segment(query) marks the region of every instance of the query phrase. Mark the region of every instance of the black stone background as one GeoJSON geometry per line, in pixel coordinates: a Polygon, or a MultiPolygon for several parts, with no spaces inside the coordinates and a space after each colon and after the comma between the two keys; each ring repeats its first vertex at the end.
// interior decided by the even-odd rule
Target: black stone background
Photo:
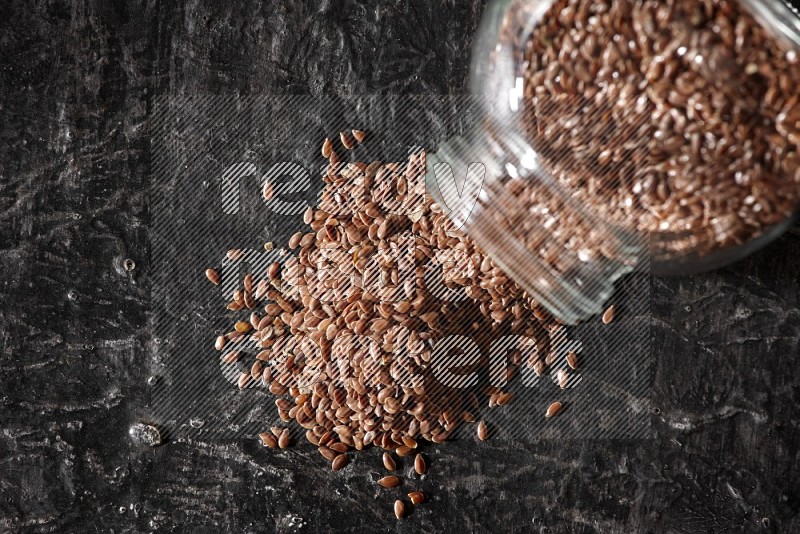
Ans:
{"type": "Polygon", "coordinates": [[[306,531],[799,532],[800,353],[800,226],[746,260],[711,274],[652,280],[652,340],[655,362],[653,405],[654,440],[630,442],[576,441],[517,444],[465,440],[427,449],[432,471],[423,484],[431,500],[400,523],[391,516],[391,498],[373,484],[377,450],[339,474],[330,473],[310,447],[278,452],[263,449],[251,438],[227,446],[190,440],[144,449],[128,440],[128,429],[149,397],[146,363],[152,346],[148,328],[149,284],[148,244],[149,114],[155,95],[299,93],[465,93],[469,51],[483,5],[461,1],[298,2],[128,1],[3,1],[0,8],[0,531],[47,532],[233,531],[238,532],[306,531]],[[125,257],[136,261],[132,273],[121,268],[125,257]]]}

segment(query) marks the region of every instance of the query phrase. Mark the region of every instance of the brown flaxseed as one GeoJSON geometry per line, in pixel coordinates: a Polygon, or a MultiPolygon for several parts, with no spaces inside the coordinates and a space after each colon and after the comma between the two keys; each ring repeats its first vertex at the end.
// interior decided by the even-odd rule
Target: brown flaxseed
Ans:
{"type": "Polygon", "coordinates": [[[488,429],[485,421],[481,420],[477,426],[477,436],[479,440],[484,441],[488,440],[488,429]]]}
{"type": "Polygon", "coordinates": [[[422,503],[425,501],[425,497],[423,493],[419,491],[414,491],[407,494],[407,495],[412,503],[412,504],[417,505],[422,503]]]}
{"type": "Polygon", "coordinates": [[[418,453],[415,458],[414,464],[414,468],[415,472],[419,475],[425,474],[427,470],[427,466],[424,457],[418,453]]]}
{"type": "Polygon", "coordinates": [[[354,141],[353,141],[347,133],[343,131],[344,132],[340,132],[340,140],[342,144],[346,150],[351,150],[355,145],[354,141]]]}
{"type": "Polygon", "coordinates": [[[243,372],[239,375],[237,382],[237,384],[239,389],[245,389],[249,383],[251,379],[251,375],[249,373],[243,372]]]}
{"type": "Polygon", "coordinates": [[[208,268],[205,272],[207,278],[212,284],[216,285],[220,285],[221,281],[220,275],[216,270],[212,268],[208,268]]]}
{"type": "Polygon", "coordinates": [[[405,515],[405,506],[402,500],[396,500],[394,504],[393,510],[395,515],[398,520],[403,518],[405,515]]]}
{"type": "Polygon", "coordinates": [[[281,433],[278,439],[278,444],[279,448],[284,449],[289,447],[290,443],[290,436],[289,429],[285,428],[281,433]]]}
{"type": "Polygon", "coordinates": [[[402,457],[406,457],[411,455],[414,451],[414,449],[410,447],[404,445],[402,446],[397,447],[395,451],[398,456],[402,457]]]}
{"type": "Polygon", "coordinates": [[[334,451],[324,446],[319,446],[318,449],[321,455],[329,461],[333,461],[336,457],[338,454],[334,451]]]}
{"type": "Polygon", "coordinates": [[[396,463],[389,452],[384,452],[382,458],[384,467],[389,471],[396,471],[396,463]]]}
{"type": "Polygon", "coordinates": [[[364,141],[366,133],[360,130],[352,130],[352,134],[355,139],[357,143],[361,143],[364,141]]]}
{"type": "Polygon", "coordinates": [[[330,156],[332,152],[333,148],[333,146],[329,138],[325,138],[321,148],[321,153],[323,158],[328,159],[330,156]]]}
{"type": "Polygon", "coordinates": [[[261,440],[262,444],[266,447],[275,448],[279,445],[276,439],[271,433],[267,432],[263,432],[258,434],[258,436],[261,440]]]}
{"type": "Polygon", "coordinates": [[[567,387],[568,379],[569,379],[568,375],[566,371],[562,369],[559,369],[557,373],[557,378],[558,384],[561,389],[565,389],[567,387]]]}
{"type": "Polygon", "coordinates": [[[566,361],[569,367],[574,370],[577,369],[578,363],[578,359],[576,353],[572,351],[568,351],[566,358],[566,361]]]}
{"type": "Polygon", "coordinates": [[[614,319],[616,310],[614,305],[610,305],[602,315],[602,322],[605,324],[610,324],[614,319]]]}
{"type": "Polygon", "coordinates": [[[545,416],[546,418],[550,418],[556,416],[560,411],[562,407],[561,402],[555,401],[548,406],[545,416]]]}
{"type": "Polygon", "coordinates": [[[345,467],[348,463],[348,459],[347,455],[342,453],[337,455],[333,460],[331,464],[333,471],[338,471],[345,467]]]}
{"type": "Polygon", "coordinates": [[[237,361],[240,355],[239,351],[231,351],[233,352],[226,353],[222,358],[223,363],[229,364],[237,361]]]}
{"type": "MultiPolygon", "coordinates": [[[[283,264],[270,263],[258,284],[253,279],[232,296],[238,311],[260,302],[263,310],[248,311],[251,321],[239,323],[223,342],[254,344],[251,373],[242,373],[246,386],[255,379],[274,395],[290,395],[274,402],[281,421],[296,422],[336,471],[348,463],[346,452],[374,445],[385,449],[384,465],[390,472],[398,468],[391,451],[400,456],[414,456],[414,472],[426,473],[425,459],[417,452],[420,440],[441,444],[464,422],[475,421],[479,403],[476,394],[461,403],[450,400],[450,394],[415,381],[430,368],[432,343],[463,324],[452,308],[433,299],[417,281],[429,257],[443,257],[442,281],[471,299],[472,304],[462,310],[476,336],[499,332],[500,328],[524,338],[544,337],[555,321],[467,237],[458,231],[432,199],[423,195],[425,157],[413,156],[407,169],[393,163],[354,163],[328,168],[320,205],[303,213],[305,228],[291,236],[287,245],[297,253],[283,264]],[[353,207],[353,214],[340,213],[326,203],[326,197],[338,203],[362,190],[369,198],[353,207]],[[369,340],[370,345],[341,351],[338,342],[355,333],[369,340]],[[408,266],[393,258],[391,253],[408,249],[414,251],[408,266]],[[373,291],[351,282],[357,277],[360,284],[371,278],[382,285],[373,291]],[[413,217],[393,208],[407,200],[416,211],[413,217]],[[395,288],[401,298],[392,300],[388,287],[395,288]],[[406,347],[408,356],[398,356],[398,348],[406,347]],[[409,241],[404,234],[410,229],[415,236],[409,241]],[[421,205],[409,201],[416,194],[421,205]],[[413,275],[404,279],[405,269],[413,275]]],[[[512,396],[497,389],[491,392],[495,404],[506,404],[512,396]]],[[[288,428],[278,428],[276,445],[288,440],[288,428]]],[[[481,422],[483,439],[488,436],[485,422],[481,422]]],[[[336,157],[331,148],[329,164],[336,157]]]]}
{"type": "Polygon", "coordinates": [[[389,475],[391,476],[386,476],[378,480],[377,484],[385,488],[389,488],[396,487],[400,485],[400,480],[397,476],[389,475]]]}

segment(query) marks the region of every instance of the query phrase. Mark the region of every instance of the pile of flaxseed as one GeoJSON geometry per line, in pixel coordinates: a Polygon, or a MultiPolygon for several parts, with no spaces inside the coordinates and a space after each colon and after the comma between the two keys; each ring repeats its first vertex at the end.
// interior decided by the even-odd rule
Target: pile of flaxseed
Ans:
{"type": "MultiPolygon", "coordinates": [[[[373,445],[383,448],[385,469],[394,471],[394,456],[415,456],[415,472],[425,473],[425,459],[416,451],[420,440],[442,443],[461,425],[476,424],[478,439],[487,440],[489,432],[485,421],[477,421],[480,408],[508,405],[513,394],[492,386],[461,388],[444,387],[431,372],[433,345],[449,333],[469,334],[483,350],[498,336],[518,334],[531,342],[511,352],[507,373],[510,378],[517,366],[526,365],[541,376],[554,363],[548,334],[559,323],[503,273],[468,237],[458,230],[425,191],[425,153],[412,154],[407,164],[342,162],[328,138],[321,149],[328,162],[318,206],[305,211],[304,222],[309,228],[292,235],[287,246],[297,253],[283,264],[273,263],[263,272],[247,274],[226,308],[250,314],[235,323],[232,331],[216,338],[215,346],[225,364],[245,366],[240,375],[239,388],[262,386],[278,397],[274,402],[281,420],[304,427],[306,437],[336,471],[348,464],[349,452],[373,445]],[[442,298],[439,290],[456,291],[462,299],[442,298]],[[430,277],[433,260],[441,268],[430,277]],[[432,279],[442,287],[428,287],[432,279]]],[[[276,427],[259,435],[264,446],[285,448],[291,444],[289,428],[276,427]]],[[[340,134],[341,146],[348,151],[365,139],[362,131],[340,134]]],[[[562,405],[558,401],[542,409],[544,417],[556,416],[562,405]]],[[[400,480],[392,474],[378,481],[384,487],[399,486],[400,480]]],[[[209,268],[205,274],[213,284],[220,284],[218,271],[209,268]]],[[[411,492],[409,498],[414,505],[425,499],[420,492],[411,492]]],[[[405,503],[398,501],[394,510],[399,518],[405,514],[405,503]]],[[[573,352],[567,359],[572,370],[578,365],[573,352]]],[[[265,184],[263,196],[272,197],[272,185],[265,184]]],[[[560,371],[559,383],[567,382],[566,371],[560,371]]]]}

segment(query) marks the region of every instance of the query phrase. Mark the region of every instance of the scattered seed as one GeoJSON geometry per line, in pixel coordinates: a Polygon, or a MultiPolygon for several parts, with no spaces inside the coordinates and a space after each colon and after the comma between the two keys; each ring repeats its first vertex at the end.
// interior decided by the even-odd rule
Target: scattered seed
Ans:
{"type": "Polygon", "coordinates": [[[210,268],[205,271],[206,276],[211,283],[215,285],[220,285],[221,279],[219,274],[214,268],[210,268]]]}
{"type": "Polygon", "coordinates": [[[226,354],[222,357],[222,362],[228,364],[233,363],[237,361],[239,357],[239,353],[238,351],[234,351],[226,354]]]}
{"type": "Polygon", "coordinates": [[[413,452],[415,450],[410,447],[403,445],[404,446],[399,446],[395,451],[397,455],[401,457],[405,457],[410,456],[413,452]]]}
{"type": "Polygon", "coordinates": [[[422,492],[418,491],[414,491],[407,494],[412,504],[417,505],[423,503],[425,500],[424,494],[422,492]]]}
{"type": "Polygon", "coordinates": [[[477,435],[479,440],[484,441],[488,440],[488,429],[485,421],[481,420],[478,424],[477,429],[477,435]]]}
{"type": "Polygon", "coordinates": [[[504,392],[499,394],[496,399],[496,404],[500,406],[501,406],[505,405],[509,403],[512,397],[512,393],[508,392],[504,392]]]}
{"type": "Polygon", "coordinates": [[[400,485],[400,480],[397,476],[389,475],[391,476],[386,476],[378,480],[377,484],[385,488],[390,488],[395,487],[400,485]]]}
{"type": "Polygon", "coordinates": [[[415,472],[419,475],[425,474],[427,469],[426,463],[422,454],[418,453],[415,458],[414,465],[415,472]]]}
{"type": "Polygon", "coordinates": [[[366,133],[360,130],[352,130],[352,134],[355,139],[357,143],[361,143],[364,141],[366,133]]]}
{"type": "Polygon", "coordinates": [[[348,458],[346,454],[338,454],[332,461],[332,471],[338,471],[345,467],[348,462],[348,458]]]}
{"type": "Polygon", "coordinates": [[[258,433],[258,437],[261,439],[263,446],[271,448],[275,448],[279,445],[276,439],[271,433],[266,432],[258,433]]]}
{"type": "Polygon", "coordinates": [[[559,386],[561,389],[565,389],[567,387],[568,379],[569,379],[568,375],[566,371],[562,369],[559,369],[557,373],[557,379],[559,386]]]}
{"type": "Polygon", "coordinates": [[[288,448],[290,444],[290,436],[289,429],[285,428],[281,433],[278,439],[278,444],[279,448],[284,449],[288,448]]]}
{"type": "Polygon", "coordinates": [[[405,515],[405,506],[402,500],[396,500],[394,504],[394,513],[397,519],[402,519],[405,515]]]}
{"type": "Polygon", "coordinates": [[[550,418],[556,416],[560,411],[562,407],[561,402],[557,401],[551,403],[547,409],[545,416],[546,418],[550,418]]]}
{"type": "Polygon", "coordinates": [[[251,326],[249,322],[242,321],[238,321],[235,325],[234,327],[237,332],[245,333],[250,330],[251,326]]]}
{"type": "Polygon", "coordinates": [[[239,376],[237,383],[239,389],[241,390],[246,388],[250,381],[251,377],[252,376],[248,373],[242,372],[239,376]]]}
{"type": "Polygon", "coordinates": [[[243,252],[239,249],[231,249],[227,251],[226,255],[229,260],[234,261],[239,259],[243,256],[243,252]]]}
{"type": "Polygon", "coordinates": [[[383,464],[386,469],[391,472],[396,470],[396,463],[389,452],[383,452],[383,464]]]}
{"type": "Polygon", "coordinates": [[[340,132],[340,138],[341,142],[345,149],[350,150],[355,146],[354,142],[353,141],[346,132],[340,132]]]}
{"type": "Polygon", "coordinates": [[[615,314],[615,307],[616,306],[612,305],[603,313],[602,318],[602,322],[605,324],[609,324],[613,321],[615,314]]]}
{"type": "Polygon", "coordinates": [[[220,351],[225,347],[227,340],[225,336],[218,336],[215,341],[215,350],[220,351]]]}
{"type": "Polygon", "coordinates": [[[329,448],[324,446],[319,446],[318,449],[321,455],[330,461],[333,461],[337,455],[337,453],[329,448]]]}
{"type": "Polygon", "coordinates": [[[404,444],[409,447],[413,449],[417,448],[417,442],[414,438],[407,436],[402,436],[401,439],[404,444]]]}
{"type": "Polygon", "coordinates": [[[578,361],[576,353],[572,351],[569,351],[566,357],[566,360],[569,367],[574,370],[577,369],[578,361]]]}
{"type": "Polygon", "coordinates": [[[333,146],[329,138],[325,138],[325,139],[322,145],[321,152],[323,158],[328,159],[330,156],[332,152],[333,148],[333,146]]]}

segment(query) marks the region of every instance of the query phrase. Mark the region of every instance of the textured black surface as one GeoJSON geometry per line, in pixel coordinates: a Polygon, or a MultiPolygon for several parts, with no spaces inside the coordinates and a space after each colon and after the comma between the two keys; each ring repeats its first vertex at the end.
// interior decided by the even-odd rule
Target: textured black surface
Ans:
{"type": "Polygon", "coordinates": [[[482,7],[464,2],[380,2],[378,7],[352,2],[323,2],[312,8],[290,2],[244,2],[232,8],[217,2],[7,2],[0,9],[0,416],[0,531],[270,531],[381,530],[416,531],[679,532],[800,531],[799,377],[800,231],[795,229],[762,252],[724,270],[700,276],[653,281],[654,413],[656,440],[640,442],[574,442],[515,445],[464,441],[427,449],[432,472],[421,484],[432,500],[400,524],[391,517],[391,497],[375,488],[377,451],[364,454],[340,474],[332,474],[309,447],[269,452],[250,439],[229,446],[176,441],[154,449],[135,447],[127,431],[148,399],[148,225],[149,113],[154,94],[365,93],[462,93],[466,88],[469,48],[482,7]],[[121,267],[125,257],[137,262],[131,273],[121,267]]]}

